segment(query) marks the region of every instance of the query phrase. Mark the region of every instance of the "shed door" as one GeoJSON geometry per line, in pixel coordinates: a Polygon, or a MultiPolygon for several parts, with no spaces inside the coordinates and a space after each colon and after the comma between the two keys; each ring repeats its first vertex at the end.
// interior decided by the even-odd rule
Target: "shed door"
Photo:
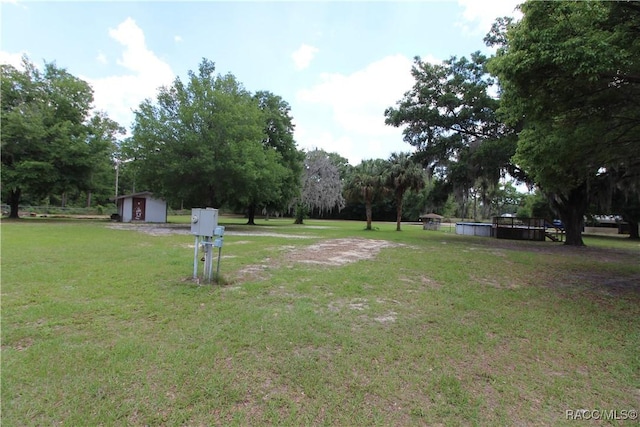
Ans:
{"type": "Polygon", "coordinates": [[[146,199],[144,198],[135,198],[135,196],[132,200],[132,220],[137,221],[145,221],[146,199]]]}

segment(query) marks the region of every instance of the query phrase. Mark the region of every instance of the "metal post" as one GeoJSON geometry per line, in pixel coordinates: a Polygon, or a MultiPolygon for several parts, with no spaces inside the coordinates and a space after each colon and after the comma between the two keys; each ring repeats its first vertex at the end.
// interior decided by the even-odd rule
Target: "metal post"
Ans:
{"type": "Polygon", "coordinates": [[[207,281],[207,277],[208,269],[207,271],[208,259],[208,252],[207,237],[203,236],[202,244],[203,246],[203,257],[204,261],[203,268],[203,281],[207,281]]]}
{"type": "Polygon", "coordinates": [[[218,250],[217,270],[216,275],[216,281],[219,282],[220,278],[220,269],[221,251],[221,247],[219,247],[218,250]]]}
{"type": "Polygon", "coordinates": [[[205,237],[205,258],[204,275],[204,279],[208,282],[210,282],[212,278],[212,252],[211,237],[205,237]]]}
{"type": "Polygon", "coordinates": [[[198,267],[198,261],[199,241],[199,236],[195,236],[194,251],[194,265],[193,280],[197,279],[198,267]]]}

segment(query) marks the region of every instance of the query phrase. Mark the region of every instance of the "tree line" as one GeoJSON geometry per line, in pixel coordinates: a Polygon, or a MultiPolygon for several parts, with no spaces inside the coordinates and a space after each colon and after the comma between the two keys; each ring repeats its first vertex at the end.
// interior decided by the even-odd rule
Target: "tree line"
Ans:
{"type": "Polygon", "coordinates": [[[2,197],[11,207],[10,216],[17,217],[20,200],[44,200],[60,203],[108,203],[113,193],[113,174],[117,167],[121,188],[149,190],[166,199],[171,207],[215,206],[245,213],[250,225],[258,214],[286,214],[303,223],[305,217],[365,218],[370,230],[373,218],[401,221],[431,211],[450,216],[482,218],[517,210],[522,215],[560,218],[566,226],[566,245],[582,245],[583,218],[591,213],[619,213],[629,224],[635,239],[640,218],[639,66],[640,48],[640,7],[635,2],[526,2],[521,5],[522,19],[498,18],[483,41],[497,50],[491,57],[478,52],[433,64],[416,57],[411,71],[415,84],[399,101],[380,114],[389,126],[403,127],[403,139],[414,148],[412,153],[396,152],[388,159],[368,159],[353,167],[337,153],[297,149],[291,108],[283,98],[268,91],[249,92],[232,74],[216,75],[215,64],[206,58],[183,80],[179,78],[137,107],[130,136],[104,113],[93,113],[91,86],[50,62],[40,71],[25,57],[22,70],[2,64],[2,197]],[[521,195],[505,179],[509,177],[536,190],[535,195],[521,195]]]}
{"type": "Polygon", "coordinates": [[[525,1],[520,7],[523,17],[518,23],[509,18],[498,18],[483,41],[498,50],[489,58],[477,52],[466,58],[451,58],[439,66],[416,59],[412,70],[415,86],[394,106],[385,110],[386,122],[394,126],[404,126],[404,140],[416,148],[416,154],[431,173],[442,178],[446,186],[462,200],[475,192],[484,200],[489,197],[500,177],[507,174],[538,189],[548,202],[548,211],[562,220],[566,230],[566,245],[582,246],[583,218],[590,213],[619,213],[630,225],[631,237],[638,238],[638,223],[640,219],[640,5],[636,2],[576,1],[554,2],[525,1]]]}

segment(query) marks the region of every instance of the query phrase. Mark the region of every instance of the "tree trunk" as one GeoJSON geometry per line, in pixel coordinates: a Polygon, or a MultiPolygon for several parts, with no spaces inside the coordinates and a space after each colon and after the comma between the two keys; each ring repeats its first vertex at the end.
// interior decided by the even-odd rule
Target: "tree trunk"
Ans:
{"type": "Polygon", "coordinates": [[[366,230],[372,230],[372,202],[367,200],[366,205],[366,222],[367,220],[366,230]]]}
{"type": "Polygon", "coordinates": [[[90,190],[88,191],[87,192],[87,202],[86,207],[89,208],[91,207],[92,192],[90,190]]]}
{"type": "Polygon", "coordinates": [[[561,195],[552,196],[551,201],[552,205],[559,215],[563,223],[565,230],[565,245],[576,246],[585,246],[582,237],[582,233],[584,217],[588,204],[588,199],[587,188],[586,183],[574,188],[567,196],[561,195]]]}
{"type": "Polygon", "coordinates": [[[9,218],[19,219],[19,205],[21,194],[21,188],[17,188],[10,190],[9,197],[10,214],[9,218]]]}
{"type": "MultiPolygon", "coordinates": [[[[212,207],[216,206],[215,201],[215,192],[214,188],[210,185],[208,187],[208,192],[207,196],[208,202],[209,200],[208,206],[212,207]]],[[[134,187],[133,193],[135,194],[135,189],[134,187]]]]}
{"type": "Polygon", "coordinates": [[[401,231],[402,208],[402,195],[400,195],[396,197],[396,201],[397,207],[396,205],[397,221],[396,231],[401,231]]]}
{"type": "Polygon", "coordinates": [[[635,240],[639,240],[640,238],[639,229],[639,225],[638,221],[628,220],[629,228],[630,235],[629,238],[635,240]]]}
{"type": "Polygon", "coordinates": [[[252,204],[248,206],[247,212],[248,220],[247,225],[256,225],[255,222],[255,206],[256,205],[252,204]]]}
{"type": "Polygon", "coordinates": [[[475,223],[477,220],[477,195],[475,191],[473,194],[473,217],[475,223]]]}
{"type": "Polygon", "coordinates": [[[305,208],[303,204],[299,202],[299,203],[296,204],[295,213],[294,211],[295,219],[294,224],[300,225],[304,224],[305,210],[305,208]]]}
{"type": "Polygon", "coordinates": [[[464,221],[465,217],[466,217],[466,210],[467,208],[466,203],[466,199],[464,193],[461,198],[461,203],[460,212],[462,221],[464,221]]]}
{"type": "Polygon", "coordinates": [[[576,246],[584,246],[584,243],[582,239],[582,234],[583,222],[582,215],[578,215],[580,214],[574,210],[567,214],[570,216],[565,216],[561,215],[562,220],[565,227],[566,238],[565,239],[565,245],[576,246]]]}

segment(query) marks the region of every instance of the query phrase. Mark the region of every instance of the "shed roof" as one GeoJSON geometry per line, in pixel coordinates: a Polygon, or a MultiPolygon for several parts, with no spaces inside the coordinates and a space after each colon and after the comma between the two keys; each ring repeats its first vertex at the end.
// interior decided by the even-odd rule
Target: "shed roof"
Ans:
{"type": "Polygon", "coordinates": [[[119,196],[111,200],[118,200],[128,198],[139,197],[148,196],[152,196],[153,194],[152,192],[146,191],[142,191],[144,192],[140,192],[124,195],[119,196]]]}
{"type": "Polygon", "coordinates": [[[431,219],[443,219],[443,216],[433,213],[429,213],[427,214],[423,214],[419,217],[422,219],[422,218],[431,219]]]}

